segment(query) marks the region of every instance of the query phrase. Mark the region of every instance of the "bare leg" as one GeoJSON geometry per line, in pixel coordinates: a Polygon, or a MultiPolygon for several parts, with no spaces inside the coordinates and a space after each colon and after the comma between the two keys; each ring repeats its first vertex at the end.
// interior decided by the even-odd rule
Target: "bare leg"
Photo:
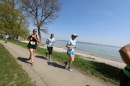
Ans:
{"type": "Polygon", "coordinates": [[[30,53],[31,62],[34,62],[33,59],[34,50],[31,48],[29,49],[30,53]]]}
{"type": "Polygon", "coordinates": [[[54,48],[50,47],[48,49],[49,60],[51,61],[51,58],[52,50],[54,48]]]}
{"type": "Polygon", "coordinates": [[[33,55],[35,53],[35,49],[33,49],[33,55]]]}
{"type": "Polygon", "coordinates": [[[74,55],[69,55],[70,60],[68,62],[68,66],[71,67],[72,63],[74,60],[74,55]]]}
{"type": "Polygon", "coordinates": [[[51,55],[49,53],[49,59],[51,59],[51,55]]]}

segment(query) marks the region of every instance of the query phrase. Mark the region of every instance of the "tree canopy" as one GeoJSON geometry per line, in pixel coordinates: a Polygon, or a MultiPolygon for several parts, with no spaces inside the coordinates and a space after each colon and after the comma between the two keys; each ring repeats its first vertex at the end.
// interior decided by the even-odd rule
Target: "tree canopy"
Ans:
{"type": "Polygon", "coordinates": [[[60,10],[61,3],[57,0],[21,0],[21,9],[23,13],[24,14],[30,17],[32,20],[35,26],[37,27],[38,33],[40,37],[41,40],[41,35],[40,31],[44,32],[44,33],[48,32],[47,29],[41,29],[41,27],[46,25],[52,22],[57,18],[58,18],[58,15],[57,14],[60,10]]]}
{"type": "Polygon", "coordinates": [[[27,29],[29,25],[28,21],[29,20],[28,18],[31,18],[32,21],[37,28],[38,32],[38,34],[41,40],[41,31],[45,33],[48,33],[48,30],[43,28],[41,28],[48,24],[54,21],[58,16],[57,14],[60,10],[61,2],[60,4],[59,0],[0,0],[0,34],[5,33],[10,35],[10,37],[14,38],[18,36],[24,36],[29,34],[29,30],[27,29]],[[27,21],[26,18],[28,19],[27,21]]]}
{"type": "Polygon", "coordinates": [[[4,1],[1,1],[0,4],[0,32],[4,34],[5,32],[5,34],[9,34],[12,39],[13,37],[13,39],[17,37],[18,36],[23,36],[24,34],[27,35],[29,34],[29,30],[27,29],[28,25],[28,23],[26,19],[22,15],[19,10],[19,9],[14,8],[12,5],[12,4],[9,3],[4,1]]]}

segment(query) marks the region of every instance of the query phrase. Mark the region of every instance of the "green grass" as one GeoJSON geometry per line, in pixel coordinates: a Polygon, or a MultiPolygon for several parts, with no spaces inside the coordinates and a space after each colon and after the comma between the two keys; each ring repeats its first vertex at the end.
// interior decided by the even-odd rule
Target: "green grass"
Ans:
{"type": "Polygon", "coordinates": [[[12,57],[12,55],[5,49],[3,45],[0,44],[0,86],[34,86],[34,85],[31,81],[31,80],[28,75],[16,61],[14,57],[12,57]]]}
{"type": "MultiPolygon", "coordinates": [[[[72,66],[76,68],[77,69],[78,69],[83,73],[87,74],[88,75],[97,77],[107,82],[110,82],[114,84],[119,85],[119,75],[118,75],[121,69],[108,65],[103,63],[95,62],[87,60],[81,59],[83,58],[79,58],[77,57],[81,57],[77,55],[75,56],[75,60],[72,66]]],[[[54,60],[56,60],[62,63],[68,60],[68,57],[66,53],[62,52],[53,52],[53,56],[52,54],[54,60]]],[[[39,47],[36,49],[36,53],[38,53],[44,55],[46,55],[44,54],[48,51],[46,49],[40,48],[39,47]]],[[[16,41],[9,41],[15,44],[19,45],[25,48],[27,48],[26,46],[28,45],[25,43],[19,43],[21,42],[17,43],[16,41]]]]}

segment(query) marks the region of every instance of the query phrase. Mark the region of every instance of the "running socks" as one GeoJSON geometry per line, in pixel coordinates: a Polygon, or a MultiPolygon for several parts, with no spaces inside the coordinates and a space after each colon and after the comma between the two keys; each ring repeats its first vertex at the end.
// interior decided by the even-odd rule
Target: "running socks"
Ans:
{"type": "Polygon", "coordinates": [[[33,63],[32,61],[31,66],[34,66],[34,62],[33,63]]]}

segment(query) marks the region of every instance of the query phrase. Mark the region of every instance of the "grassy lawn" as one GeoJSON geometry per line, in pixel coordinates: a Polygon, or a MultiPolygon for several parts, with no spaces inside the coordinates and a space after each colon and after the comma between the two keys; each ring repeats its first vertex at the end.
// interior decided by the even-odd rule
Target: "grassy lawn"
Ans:
{"type": "MultiPolygon", "coordinates": [[[[95,76],[99,78],[104,80],[105,81],[110,82],[114,84],[119,85],[119,80],[118,76],[119,78],[119,73],[121,69],[115,67],[102,63],[95,62],[87,60],[81,59],[83,58],[79,58],[77,57],[81,57],[77,55],[75,57],[75,62],[74,60],[73,67],[74,67],[78,69],[81,69],[79,70],[83,72],[81,73],[85,73],[86,75],[95,76]]],[[[66,53],[62,52],[63,53],[59,52],[53,52],[53,56],[52,54],[54,60],[56,60],[62,63],[68,60],[68,57],[66,53]]],[[[38,53],[44,55],[46,55],[44,54],[48,51],[46,49],[40,48],[39,47],[36,49],[36,53],[38,53]]],[[[15,44],[19,45],[25,48],[27,48],[27,44],[25,43],[20,43],[19,41],[19,43],[15,41],[9,41],[15,44]]]]}
{"type": "Polygon", "coordinates": [[[16,61],[14,57],[12,57],[12,55],[5,49],[3,45],[0,44],[0,86],[35,86],[31,81],[31,80],[28,75],[16,61]]]}

